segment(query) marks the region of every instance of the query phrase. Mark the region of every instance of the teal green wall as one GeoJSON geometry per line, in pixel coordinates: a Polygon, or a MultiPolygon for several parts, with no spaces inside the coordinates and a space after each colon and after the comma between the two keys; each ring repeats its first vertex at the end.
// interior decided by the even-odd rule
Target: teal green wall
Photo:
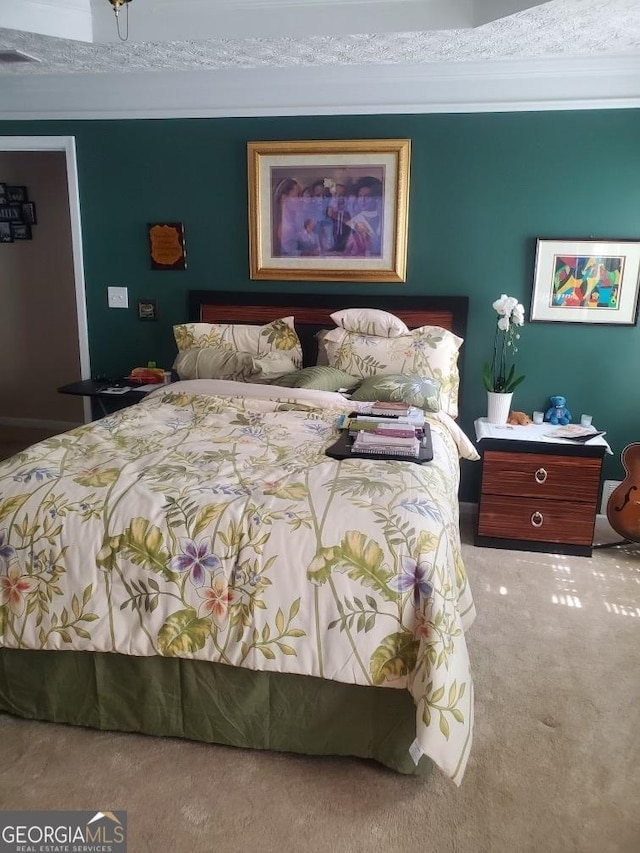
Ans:
{"type": "MultiPolygon", "coordinates": [[[[487,411],[480,368],[491,352],[495,317],[490,304],[503,292],[516,296],[529,310],[536,238],[640,238],[640,110],[531,113],[113,121],[0,122],[0,135],[74,135],[77,143],[92,372],[118,374],[150,359],[169,366],[175,354],[170,325],[185,318],[186,292],[190,289],[276,290],[318,292],[463,294],[470,296],[470,316],[465,350],[461,424],[471,434],[473,419],[487,411]],[[412,146],[407,283],[398,285],[253,282],[248,277],[246,141],[362,137],[411,138],[412,146]],[[149,264],[146,222],[184,221],[188,264],[187,271],[151,271],[149,264]],[[127,285],[132,307],[129,311],[107,309],[106,286],[127,285]],[[156,324],[137,321],[135,306],[139,297],[156,297],[161,317],[156,324]]],[[[619,453],[625,444],[640,439],[640,332],[638,328],[536,323],[523,328],[518,365],[528,378],[515,394],[514,407],[527,411],[546,407],[549,395],[563,393],[575,418],[583,412],[593,413],[595,425],[606,430],[616,456],[606,461],[605,476],[620,478],[619,453]]],[[[477,475],[469,465],[465,475],[467,498],[477,475]]]]}

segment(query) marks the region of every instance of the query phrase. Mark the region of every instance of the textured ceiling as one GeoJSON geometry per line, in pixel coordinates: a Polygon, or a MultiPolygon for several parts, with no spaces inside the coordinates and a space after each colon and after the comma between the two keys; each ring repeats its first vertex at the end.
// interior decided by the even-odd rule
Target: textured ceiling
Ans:
{"type": "MultiPolygon", "coordinates": [[[[0,65],[0,74],[30,74],[205,69],[418,63],[489,60],[543,57],[598,56],[640,51],[640,0],[555,0],[474,29],[395,33],[361,33],[339,36],[313,36],[302,38],[258,38],[150,43],[94,44],[58,39],[5,29],[0,30],[0,49],[18,49],[42,59],[41,63],[29,65],[0,65]]],[[[136,7],[133,3],[130,14],[133,20],[136,7]]]]}

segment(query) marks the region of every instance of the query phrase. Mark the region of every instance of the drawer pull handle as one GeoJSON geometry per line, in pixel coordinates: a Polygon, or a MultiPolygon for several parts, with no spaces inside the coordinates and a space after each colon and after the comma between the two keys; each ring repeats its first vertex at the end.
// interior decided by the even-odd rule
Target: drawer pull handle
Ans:
{"type": "Polygon", "coordinates": [[[542,513],[537,511],[532,514],[531,519],[531,525],[539,529],[542,525],[544,520],[542,513]]]}
{"type": "Polygon", "coordinates": [[[534,477],[537,483],[542,484],[547,480],[548,473],[544,468],[540,468],[535,471],[534,477]]]}

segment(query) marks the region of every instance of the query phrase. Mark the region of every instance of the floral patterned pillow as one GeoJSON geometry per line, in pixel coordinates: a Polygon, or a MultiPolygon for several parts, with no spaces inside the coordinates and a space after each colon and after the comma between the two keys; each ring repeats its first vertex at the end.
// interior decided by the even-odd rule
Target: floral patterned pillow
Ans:
{"type": "Polygon", "coordinates": [[[323,341],[330,365],[345,371],[352,375],[361,377],[403,375],[419,376],[434,379],[439,383],[441,408],[453,417],[458,415],[457,399],[459,386],[458,352],[463,340],[446,329],[435,326],[425,326],[412,330],[409,334],[395,337],[384,337],[354,333],[340,328],[333,330],[324,336],[323,341]]]}
{"type": "Polygon", "coordinates": [[[286,317],[271,322],[263,326],[238,324],[224,324],[190,323],[173,326],[176,343],[180,352],[191,349],[216,348],[221,350],[263,355],[276,350],[285,352],[292,360],[296,368],[302,368],[302,347],[294,326],[294,317],[286,317]]]}
{"type": "Polygon", "coordinates": [[[215,347],[189,348],[179,352],[172,367],[178,374],[181,380],[194,379],[226,379],[244,382],[249,382],[252,371],[251,355],[246,353],[238,353],[231,350],[225,350],[215,347]]]}
{"type": "Polygon", "coordinates": [[[284,375],[272,381],[272,384],[292,388],[309,388],[322,391],[331,391],[336,392],[342,389],[350,390],[360,383],[360,379],[349,375],[343,371],[329,366],[316,365],[308,367],[298,371],[284,375]]]}
{"type": "Polygon", "coordinates": [[[181,380],[194,379],[223,379],[244,382],[269,383],[285,374],[294,374],[296,369],[291,359],[286,353],[274,351],[262,356],[214,347],[189,348],[178,353],[173,365],[181,380]]]}
{"type": "Polygon", "coordinates": [[[285,379],[289,376],[296,375],[298,371],[289,353],[282,352],[273,350],[265,355],[257,356],[251,356],[251,362],[252,370],[250,381],[254,383],[265,384],[270,384],[278,379],[285,379]]]}
{"type": "Polygon", "coordinates": [[[364,379],[357,389],[351,394],[351,399],[358,401],[374,401],[403,402],[425,410],[435,412],[440,410],[440,386],[436,380],[420,376],[400,375],[392,375],[388,376],[377,376],[364,379]]]}

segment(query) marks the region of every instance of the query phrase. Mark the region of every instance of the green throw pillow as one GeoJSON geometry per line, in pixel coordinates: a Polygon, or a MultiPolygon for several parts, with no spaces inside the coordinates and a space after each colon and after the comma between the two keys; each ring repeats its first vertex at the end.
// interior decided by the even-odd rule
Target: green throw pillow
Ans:
{"type": "Polygon", "coordinates": [[[441,407],[440,402],[440,387],[438,382],[428,377],[403,375],[376,376],[364,379],[356,391],[351,394],[351,399],[358,401],[404,402],[427,411],[439,411],[441,407]]]}
{"type": "Polygon", "coordinates": [[[335,392],[341,389],[353,389],[361,380],[339,369],[328,366],[311,366],[277,378],[269,384],[291,388],[305,388],[323,391],[335,392]]]}

